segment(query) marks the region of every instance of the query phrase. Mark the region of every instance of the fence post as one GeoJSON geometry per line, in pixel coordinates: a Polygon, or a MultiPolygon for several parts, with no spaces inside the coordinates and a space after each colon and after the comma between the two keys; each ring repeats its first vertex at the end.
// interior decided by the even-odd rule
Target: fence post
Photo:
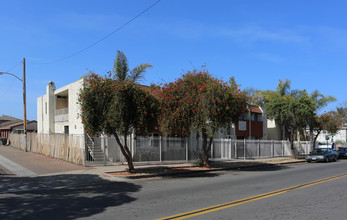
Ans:
{"type": "Polygon", "coordinates": [[[87,148],[87,140],[86,139],[87,137],[85,133],[84,138],[84,164],[83,164],[85,168],[87,164],[87,153],[88,149],[87,151],[88,146],[87,148]]]}
{"type": "Polygon", "coordinates": [[[211,158],[214,158],[213,155],[214,157],[213,153],[214,147],[214,143],[212,143],[211,146],[211,158]]]}
{"type": "Polygon", "coordinates": [[[246,139],[244,139],[244,161],[246,158],[246,139]]]}
{"type": "Polygon", "coordinates": [[[284,140],[282,140],[282,156],[284,156],[284,140]]]}
{"type": "Polygon", "coordinates": [[[159,157],[161,163],[162,161],[162,137],[160,134],[159,139],[159,157]]]}
{"type": "Polygon", "coordinates": [[[238,154],[237,143],[237,139],[234,139],[235,143],[234,142],[235,150],[235,159],[238,159],[238,154]]]}
{"type": "Polygon", "coordinates": [[[272,152],[272,155],[270,156],[274,157],[275,153],[274,152],[274,140],[272,140],[271,142],[271,146],[272,150],[271,148],[272,152]]]}
{"type": "Polygon", "coordinates": [[[186,138],[186,162],[188,162],[188,138],[186,138]]]}
{"type": "Polygon", "coordinates": [[[133,132],[130,136],[130,145],[132,149],[132,157],[134,157],[136,152],[135,145],[135,140],[134,142],[135,135],[133,132]]]}
{"type": "Polygon", "coordinates": [[[105,166],[106,164],[106,154],[105,141],[105,137],[103,133],[101,136],[101,145],[103,148],[103,160],[105,166]]]}
{"type": "Polygon", "coordinates": [[[232,142],[230,138],[229,140],[230,144],[227,145],[230,146],[229,150],[229,154],[228,154],[230,161],[232,158],[232,154],[231,156],[232,148],[232,142]]]}
{"type": "Polygon", "coordinates": [[[258,158],[260,158],[260,139],[258,139],[258,158]]]}

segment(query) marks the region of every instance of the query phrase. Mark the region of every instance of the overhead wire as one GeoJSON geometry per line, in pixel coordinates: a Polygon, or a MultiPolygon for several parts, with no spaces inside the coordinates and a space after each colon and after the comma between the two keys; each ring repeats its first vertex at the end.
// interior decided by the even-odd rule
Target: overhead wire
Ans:
{"type": "Polygon", "coordinates": [[[72,54],[62,58],[48,62],[40,63],[36,63],[31,62],[31,63],[36,64],[51,64],[56,63],[61,61],[66,60],[79,54],[87,50],[101,42],[109,37],[123,28],[145,13],[161,1],[162,0],[157,0],[157,1],[145,9],[134,17],[128,21],[124,23],[124,24],[117,28],[107,35],[100,39],[88,46],[72,54]]]}
{"type": "Polygon", "coordinates": [[[23,63],[22,62],[21,60],[19,63],[12,67],[8,70],[5,72],[9,72],[15,68],[19,65],[23,63]]]}
{"type": "MultiPolygon", "coordinates": [[[[8,85],[7,89],[5,89],[5,90],[2,94],[3,97],[5,97],[12,87],[14,82],[16,81],[13,77],[12,80],[11,79],[10,84],[6,84],[8,85]]],[[[22,61],[20,61],[20,62],[6,71],[5,73],[9,73],[9,72],[14,70],[16,68],[21,64],[22,64],[22,61]]],[[[18,69],[14,72],[18,73],[18,69]]],[[[14,74],[13,72],[12,74],[14,74]]]]}

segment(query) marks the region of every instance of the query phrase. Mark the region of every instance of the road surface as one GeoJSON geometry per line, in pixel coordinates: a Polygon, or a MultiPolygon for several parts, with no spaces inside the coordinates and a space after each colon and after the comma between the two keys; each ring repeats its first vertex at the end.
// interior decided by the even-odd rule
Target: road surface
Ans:
{"type": "Polygon", "coordinates": [[[345,219],[347,199],[346,191],[347,181],[347,160],[339,160],[338,162],[324,163],[305,163],[259,169],[250,168],[239,170],[206,173],[193,176],[185,176],[131,180],[126,179],[114,181],[106,180],[97,175],[89,174],[60,174],[45,176],[0,176],[0,219],[179,219],[282,219],[345,219]]]}

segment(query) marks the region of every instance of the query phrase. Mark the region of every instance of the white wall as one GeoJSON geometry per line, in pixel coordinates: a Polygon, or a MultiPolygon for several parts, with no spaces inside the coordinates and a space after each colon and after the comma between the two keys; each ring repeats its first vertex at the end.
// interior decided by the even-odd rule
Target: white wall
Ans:
{"type": "MultiPolygon", "coordinates": [[[[338,140],[347,141],[347,127],[344,127],[342,128],[337,132],[333,138],[333,140],[334,142],[338,140]]],[[[328,143],[330,144],[332,140],[331,137],[330,133],[326,132],[327,131],[322,131],[318,137],[317,140],[318,142],[325,143],[327,142],[325,138],[326,135],[329,135],[329,138],[328,143]]]]}
{"type": "Polygon", "coordinates": [[[48,85],[46,90],[46,94],[42,96],[37,99],[37,109],[38,129],[38,133],[47,133],[45,134],[54,133],[64,133],[64,126],[69,126],[69,134],[84,135],[84,129],[80,115],[80,107],[78,103],[78,99],[80,91],[84,85],[84,79],[80,79],[70,84],[58,89],[56,89],[53,82],[48,85]],[[62,95],[67,96],[68,100],[68,120],[64,121],[55,121],[56,104],[57,98],[56,100],[57,95],[62,95]]]}

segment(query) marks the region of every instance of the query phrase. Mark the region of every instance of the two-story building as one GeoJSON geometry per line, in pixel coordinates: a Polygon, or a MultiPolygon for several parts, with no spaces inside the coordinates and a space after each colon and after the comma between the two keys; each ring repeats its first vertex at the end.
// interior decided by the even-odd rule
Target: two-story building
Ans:
{"type": "MultiPolygon", "coordinates": [[[[78,103],[78,99],[80,91],[85,84],[85,79],[82,78],[57,90],[54,82],[49,82],[46,88],[46,94],[37,99],[37,127],[38,133],[43,133],[47,134],[54,133],[58,133],[82,135],[84,134],[84,126],[83,126],[80,114],[80,106],[78,103]]],[[[222,129],[218,132],[217,137],[223,138],[227,137],[237,139],[256,139],[267,140],[267,122],[264,110],[258,106],[252,106],[239,118],[239,122],[234,125],[231,123],[229,128],[222,129]]],[[[145,90],[149,90],[149,86],[142,86],[141,88],[145,90]]],[[[154,129],[156,134],[159,132],[157,127],[154,129]]]]}
{"type": "Polygon", "coordinates": [[[78,80],[61,88],[56,89],[54,82],[50,81],[46,88],[46,94],[38,98],[37,99],[37,127],[38,133],[46,133],[44,134],[57,133],[84,135],[84,129],[80,115],[80,106],[78,103],[78,99],[80,91],[83,87],[85,82],[84,77],[78,80]]]}

